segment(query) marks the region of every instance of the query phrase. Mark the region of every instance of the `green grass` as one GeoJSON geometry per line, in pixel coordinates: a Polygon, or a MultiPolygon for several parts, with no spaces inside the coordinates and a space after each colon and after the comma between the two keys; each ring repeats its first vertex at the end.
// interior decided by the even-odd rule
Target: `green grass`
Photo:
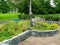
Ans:
{"type": "Polygon", "coordinates": [[[0,14],[0,21],[3,20],[7,20],[18,19],[18,14],[20,13],[8,13],[4,14],[0,14]]]}
{"type": "MultiPolygon", "coordinates": [[[[31,16],[34,18],[35,16],[39,17],[44,18],[47,20],[60,21],[60,14],[52,14],[40,15],[35,14],[31,16]]],[[[16,19],[14,20],[19,19],[18,17],[19,13],[7,13],[5,14],[0,14],[0,20],[13,20],[16,19]]],[[[20,19],[30,19],[29,15],[27,14],[22,13],[20,16],[20,19]]]]}

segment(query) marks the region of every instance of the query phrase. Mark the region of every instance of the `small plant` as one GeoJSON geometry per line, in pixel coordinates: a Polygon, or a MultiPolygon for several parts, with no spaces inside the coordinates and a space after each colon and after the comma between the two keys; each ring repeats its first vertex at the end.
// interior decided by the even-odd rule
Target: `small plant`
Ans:
{"type": "MultiPolygon", "coordinates": [[[[30,25],[30,21],[28,20],[24,20],[17,22],[17,23],[13,21],[8,21],[8,23],[1,25],[0,26],[0,41],[10,38],[11,38],[11,37],[16,35],[29,29],[30,25]]],[[[32,30],[37,30],[41,31],[44,30],[48,30],[55,29],[59,27],[59,25],[55,23],[51,24],[49,24],[45,22],[36,21],[34,26],[32,26],[32,30]]]]}
{"type": "Polygon", "coordinates": [[[18,22],[18,24],[21,28],[22,31],[26,31],[29,27],[30,23],[29,24],[29,20],[25,20],[18,22]]]}
{"type": "Polygon", "coordinates": [[[34,26],[31,28],[34,30],[41,30],[39,31],[44,30],[51,30],[52,29],[53,30],[58,28],[59,26],[59,25],[55,23],[51,24],[49,24],[46,22],[44,22],[36,21],[34,26]]]}
{"type": "Polygon", "coordinates": [[[12,21],[9,21],[9,22],[3,25],[1,29],[0,27],[0,41],[7,39],[18,34],[22,32],[22,30],[21,30],[19,25],[16,23],[12,21]],[[1,32],[1,30],[2,30],[2,31],[1,32]]]}
{"type": "Polygon", "coordinates": [[[54,23],[52,24],[49,26],[48,25],[48,29],[56,29],[60,26],[58,24],[54,23]]]}

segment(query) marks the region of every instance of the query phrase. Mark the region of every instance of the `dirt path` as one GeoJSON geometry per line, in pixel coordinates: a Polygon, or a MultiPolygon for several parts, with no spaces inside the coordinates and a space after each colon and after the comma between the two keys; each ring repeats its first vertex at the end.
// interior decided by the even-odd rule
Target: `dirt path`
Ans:
{"type": "Polygon", "coordinates": [[[0,21],[0,24],[4,24],[8,22],[9,21],[0,21]]]}
{"type": "Polygon", "coordinates": [[[20,44],[17,45],[60,45],[60,34],[58,34],[58,35],[50,37],[35,37],[31,36],[27,39],[25,40],[20,44]]]}

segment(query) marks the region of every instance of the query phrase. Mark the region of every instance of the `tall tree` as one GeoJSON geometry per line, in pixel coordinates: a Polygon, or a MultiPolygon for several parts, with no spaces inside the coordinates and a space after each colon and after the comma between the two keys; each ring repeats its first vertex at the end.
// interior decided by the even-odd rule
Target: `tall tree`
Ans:
{"type": "Polygon", "coordinates": [[[0,0],[0,12],[5,13],[9,11],[9,7],[6,1],[7,0],[0,0]]]}

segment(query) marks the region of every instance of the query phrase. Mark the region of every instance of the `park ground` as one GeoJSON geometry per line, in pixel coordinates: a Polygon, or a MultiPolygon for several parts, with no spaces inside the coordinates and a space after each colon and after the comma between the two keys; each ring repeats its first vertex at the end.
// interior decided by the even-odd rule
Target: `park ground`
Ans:
{"type": "MultiPolygon", "coordinates": [[[[23,41],[21,44],[21,45],[60,45],[59,41],[60,42],[60,33],[57,35],[56,36],[52,36],[52,37],[33,37],[31,36],[29,38],[23,41]]],[[[7,14],[0,14],[0,21],[5,21],[5,20],[9,20],[10,21],[10,20],[13,20],[14,21],[14,20],[21,20],[22,17],[23,19],[27,18],[28,16],[25,16],[25,14],[20,15],[21,16],[20,19],[19,19],[19,16],[18,15],[19,15],[19,13],[7,13],[7,14]]],[[[34,16],[38,16],[38,17],[46,17],[48,20],[50,16],[52,17],[52,20],[58,20],[59,19],[60,22],[60,14],[34,15],[34,16]]],[[[4,36],[6,36],[6,35],[8,36],[8,35],[7,35],[8,33],[6,33],[7,31],[6,31],[1,35],[0,39],[4,40],[5,38],[4,36]],[[2,39],[2,35],[4,35],[2,39]],[[6,34],[5,34],[6,33],[6,34]]],[[[14,33],[14,29],[13,32],[11,32],[9,31],[10,33],[16,34],[18,31],[17,32],[15,31],[16,33],[14,33]]],[[[7,28],[8,31],[11,28],[9,27],[9,29],[7,28]]],[[[13,25],[10,23],[13,26],[13,25],[16,25],[13,23],[13,25]]],[[[11,36],[9,35],[9,36],[11,36]]],[[[28,15],[28,14],[27,14],[28,15]]],[[[24,23],[23,24],[24,24],[24,23]]],[[[8,26],[8,25],[7,26],[8,26]]],[[[24,27],[25,28],[25,27],[24,27]]],[[[20,28],[19,28],[20,29],[20,28]]],[[[20,32],[19,32],[20,33],[20,32]]],[[[19,44],[20,45],[20,44],[19,44]]]]}
{"type": "Polygon", "coordinates": [[[24,42],[17,44],[20,45],[60,45],[60,32],[59,34],[54,36],[48,37],[35,37],[31,36],[27,39],[23,41],[24,42]]]}
{"type": "MultiPolygon", "coordinates": [[[[23,14],[17,13],[6,13],[4,14],[0,14],[0,21],[9,20],[17,20],[21,19],[19,20],[24,19],[22,20],[26,19],[30,19],[29,16],[29,14],[27,14],[21,13],[23,14]],[[20,15],[20,16],[19,17],[19,15],[20,15]]],[[[47,14],[43,15],[43,14],[38,15],[37,13],[37,15],[35,14],[31,16],[34,18],[35,17],[47,18],[45,19],[50,20],[55,20],[53,21],[57,20],[55,21],[60,21],[60,14],[47,14]]]]}

